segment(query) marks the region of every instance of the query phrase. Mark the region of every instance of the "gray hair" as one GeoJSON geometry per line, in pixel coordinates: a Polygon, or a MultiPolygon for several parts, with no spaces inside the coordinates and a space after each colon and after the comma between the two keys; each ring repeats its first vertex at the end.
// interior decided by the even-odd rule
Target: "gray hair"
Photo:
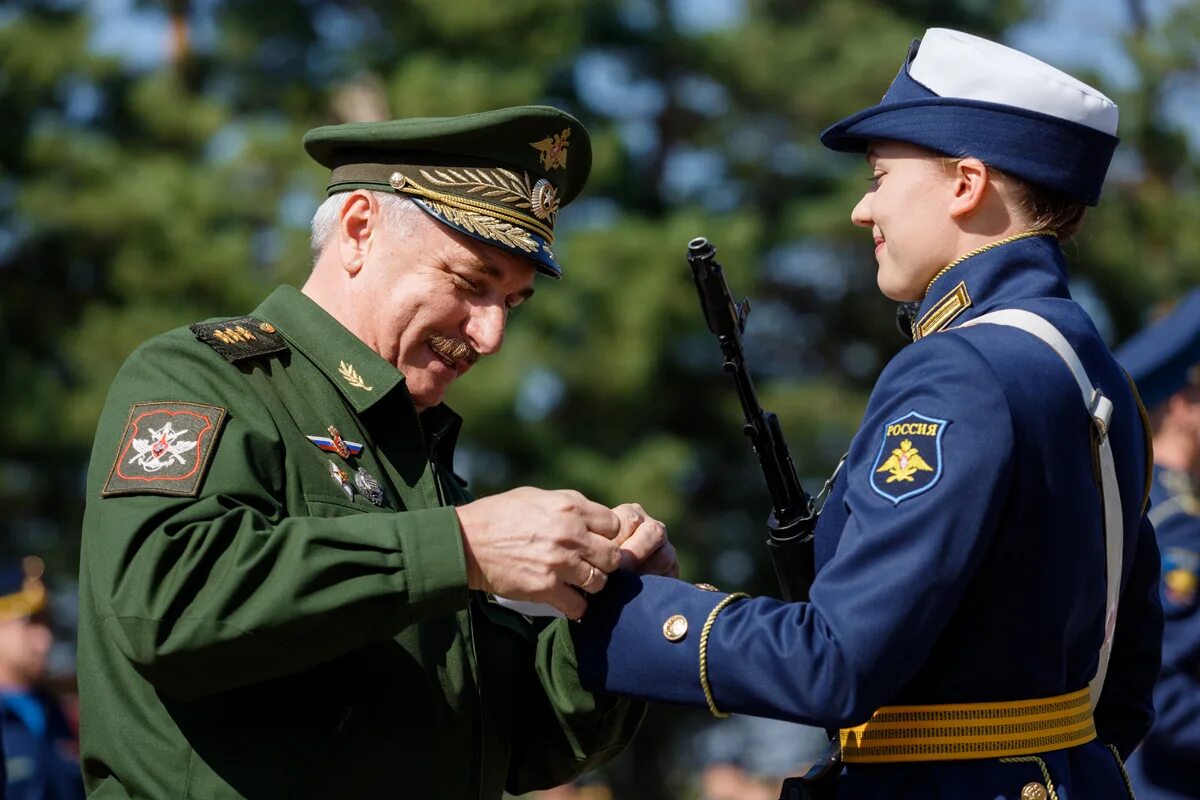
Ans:
{"type": "MultiPolygon", "coordinates": [[[[414,221],[424,214],[409,197],[381,191],[368,192],[376,199],[383,213],[384,226],[394,237],[403,238],[410,234],[414,221]]],[[[345,193],[337,193],[326,199],[315,212],[311,224],[311,247],[314,263],[321,254],[336,230],[346,198],[345,193]]]]}

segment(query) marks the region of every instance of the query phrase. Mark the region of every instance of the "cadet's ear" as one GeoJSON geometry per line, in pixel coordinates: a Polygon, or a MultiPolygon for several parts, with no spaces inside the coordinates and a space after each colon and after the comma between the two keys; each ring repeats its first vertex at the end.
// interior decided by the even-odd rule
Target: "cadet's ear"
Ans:
{"type": "Polygon", "coordinates": [[[337,237],[341,266],[351,275],[355,274],[361,269],[369,251],[375,228],[375,223],[380,217],[380,209],[376,200],[367,192],[359,190],[348,194],[342,206],[338,224],[337,237]]]}
{"type": "Polygon", "coordinates": [[[955,160],[949,167],[952,193],[952,198],[949,210],[952,217],[957,219],[975,210],[983,201],[991,177],[988,166],[977,158],[968,157],[955,160]]]}

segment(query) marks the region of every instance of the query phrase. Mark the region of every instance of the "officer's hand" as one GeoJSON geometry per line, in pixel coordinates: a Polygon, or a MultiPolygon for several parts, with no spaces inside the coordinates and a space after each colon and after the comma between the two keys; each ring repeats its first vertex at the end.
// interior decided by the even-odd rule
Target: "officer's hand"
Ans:
{"type": "Polygon", "coordinates": [[[668,541],[666,525],[649,516],[639,503],[628,503],[613,508],[621,523],[621,529],[615,539],[621,549],[621,567],[642,574],[647,574],[678,577],[679,569],[675,547],[668,541]]]}
{"type": "Polygon", "coordinates": [[[581,618],[587,606],[584,596],[573,587],[595,593],[604,587],[608,573],[620,566],[621,552],[613,540],[622,527],[616,513],[573,490],[548,491],[531,487],[522,487],[456,508],[463,535],[469,587],[513,599],[548,603],[573,619],[581,618]]]}

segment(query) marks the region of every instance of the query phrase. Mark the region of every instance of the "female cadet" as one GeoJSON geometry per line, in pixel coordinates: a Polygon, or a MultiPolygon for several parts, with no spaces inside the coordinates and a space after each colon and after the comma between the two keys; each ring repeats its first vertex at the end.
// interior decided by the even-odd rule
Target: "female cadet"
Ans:
{"type": "Polygon", "coordinates": [[[839,122],[821,135],[834,150],[865,152],[873,183],[851,216],[875,238],[879,289],[896,301],[920,301],[911,343],[883,370],[816,530],[818,574],[807,603],[726,595],[665,578],[614,575],[574,633],[585,686],[643,698],[842,729],[838,798],[951,798],[1097,800],[1129,796],[1121,762],[1150,726],[1161,629],[1155,541],[1143,512],[1148,467],[1146,434],[1135,395],[1086,313],[1070,298],[1060,243],[1097,199],[1116,144],[1117,107],[1098,91],[1027,55],[961,32],[933,28],[914,46],[880,104],[839,122]]]}

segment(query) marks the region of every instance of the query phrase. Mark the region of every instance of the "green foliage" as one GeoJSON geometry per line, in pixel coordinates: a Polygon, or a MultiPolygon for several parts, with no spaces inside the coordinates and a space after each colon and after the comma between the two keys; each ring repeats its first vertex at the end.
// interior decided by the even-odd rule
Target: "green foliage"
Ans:
{"type": "MultiPolygon", "coordinates": [[[[687,577],[760,592],[773,592],[762,547],[767,501],[715,343],[703,324],[684,256],[687,241],[700,234],[714,240],[734,290],[753,299],[747,340],[764,406],[779,413],[800,474],[817,490],[853,436],[876,374],[899,345],[891,306],[876,291],[869,238],[847,220],[867,173],[861,161],[821,150],[815,138],[824,125],[879,99],[910,39],[932,24],[997,35],[1029,13],[1023,1],[748,0],[734,24],[710,30],[684,3],[661,0],[429,0],[308,3],[291,0],[224,0],[192,7],[193,49],[148,68],[89,50],[95,20],[72,4],[27,2],[0,18],[0,249],[0,427],[8,447],[0,459],[1,555],[41,551],[64,583],[76,567],[83,470],[100,405],[121,362],[140,342],[160,331],[212,316],[244,313],[279,282],[300,283],[308,270],[307,219],[318,203],[325,176],[299,148],[306,128],[364,115],[452,115],[512,104],[554,101],[582,117],[594,136],[594,176],[580,203],[564,212],[555,249],[567,273],[563,282],[539,281],[536,299],[514,312],[503,354],[478,365],[449,398],[467,418],[461,466],[479,494],[527,484],[574,487],[608,504],[636,500],[669,523],[687,577]],[[729,553],[750,555],[754,571],[739,570],[729,553]]],[[[1094,284],[1123,337],[1139,325],[1147,308],[1200,281],[1196,149],[1162,112],[1174,86],[1196,76],[1200,10],[1182,3],[1170,18],[1131,32],[1127,43],[1138,81],[1121,93],[1123,146],[1104,200],[1070,254],[1078,278],[1094,284]]],[[[624,774],[645,798],[667,797],[662,777],[632,765],[624,774]]],[[[642,739],[639,763],[662,744],[642,739]]]]}

